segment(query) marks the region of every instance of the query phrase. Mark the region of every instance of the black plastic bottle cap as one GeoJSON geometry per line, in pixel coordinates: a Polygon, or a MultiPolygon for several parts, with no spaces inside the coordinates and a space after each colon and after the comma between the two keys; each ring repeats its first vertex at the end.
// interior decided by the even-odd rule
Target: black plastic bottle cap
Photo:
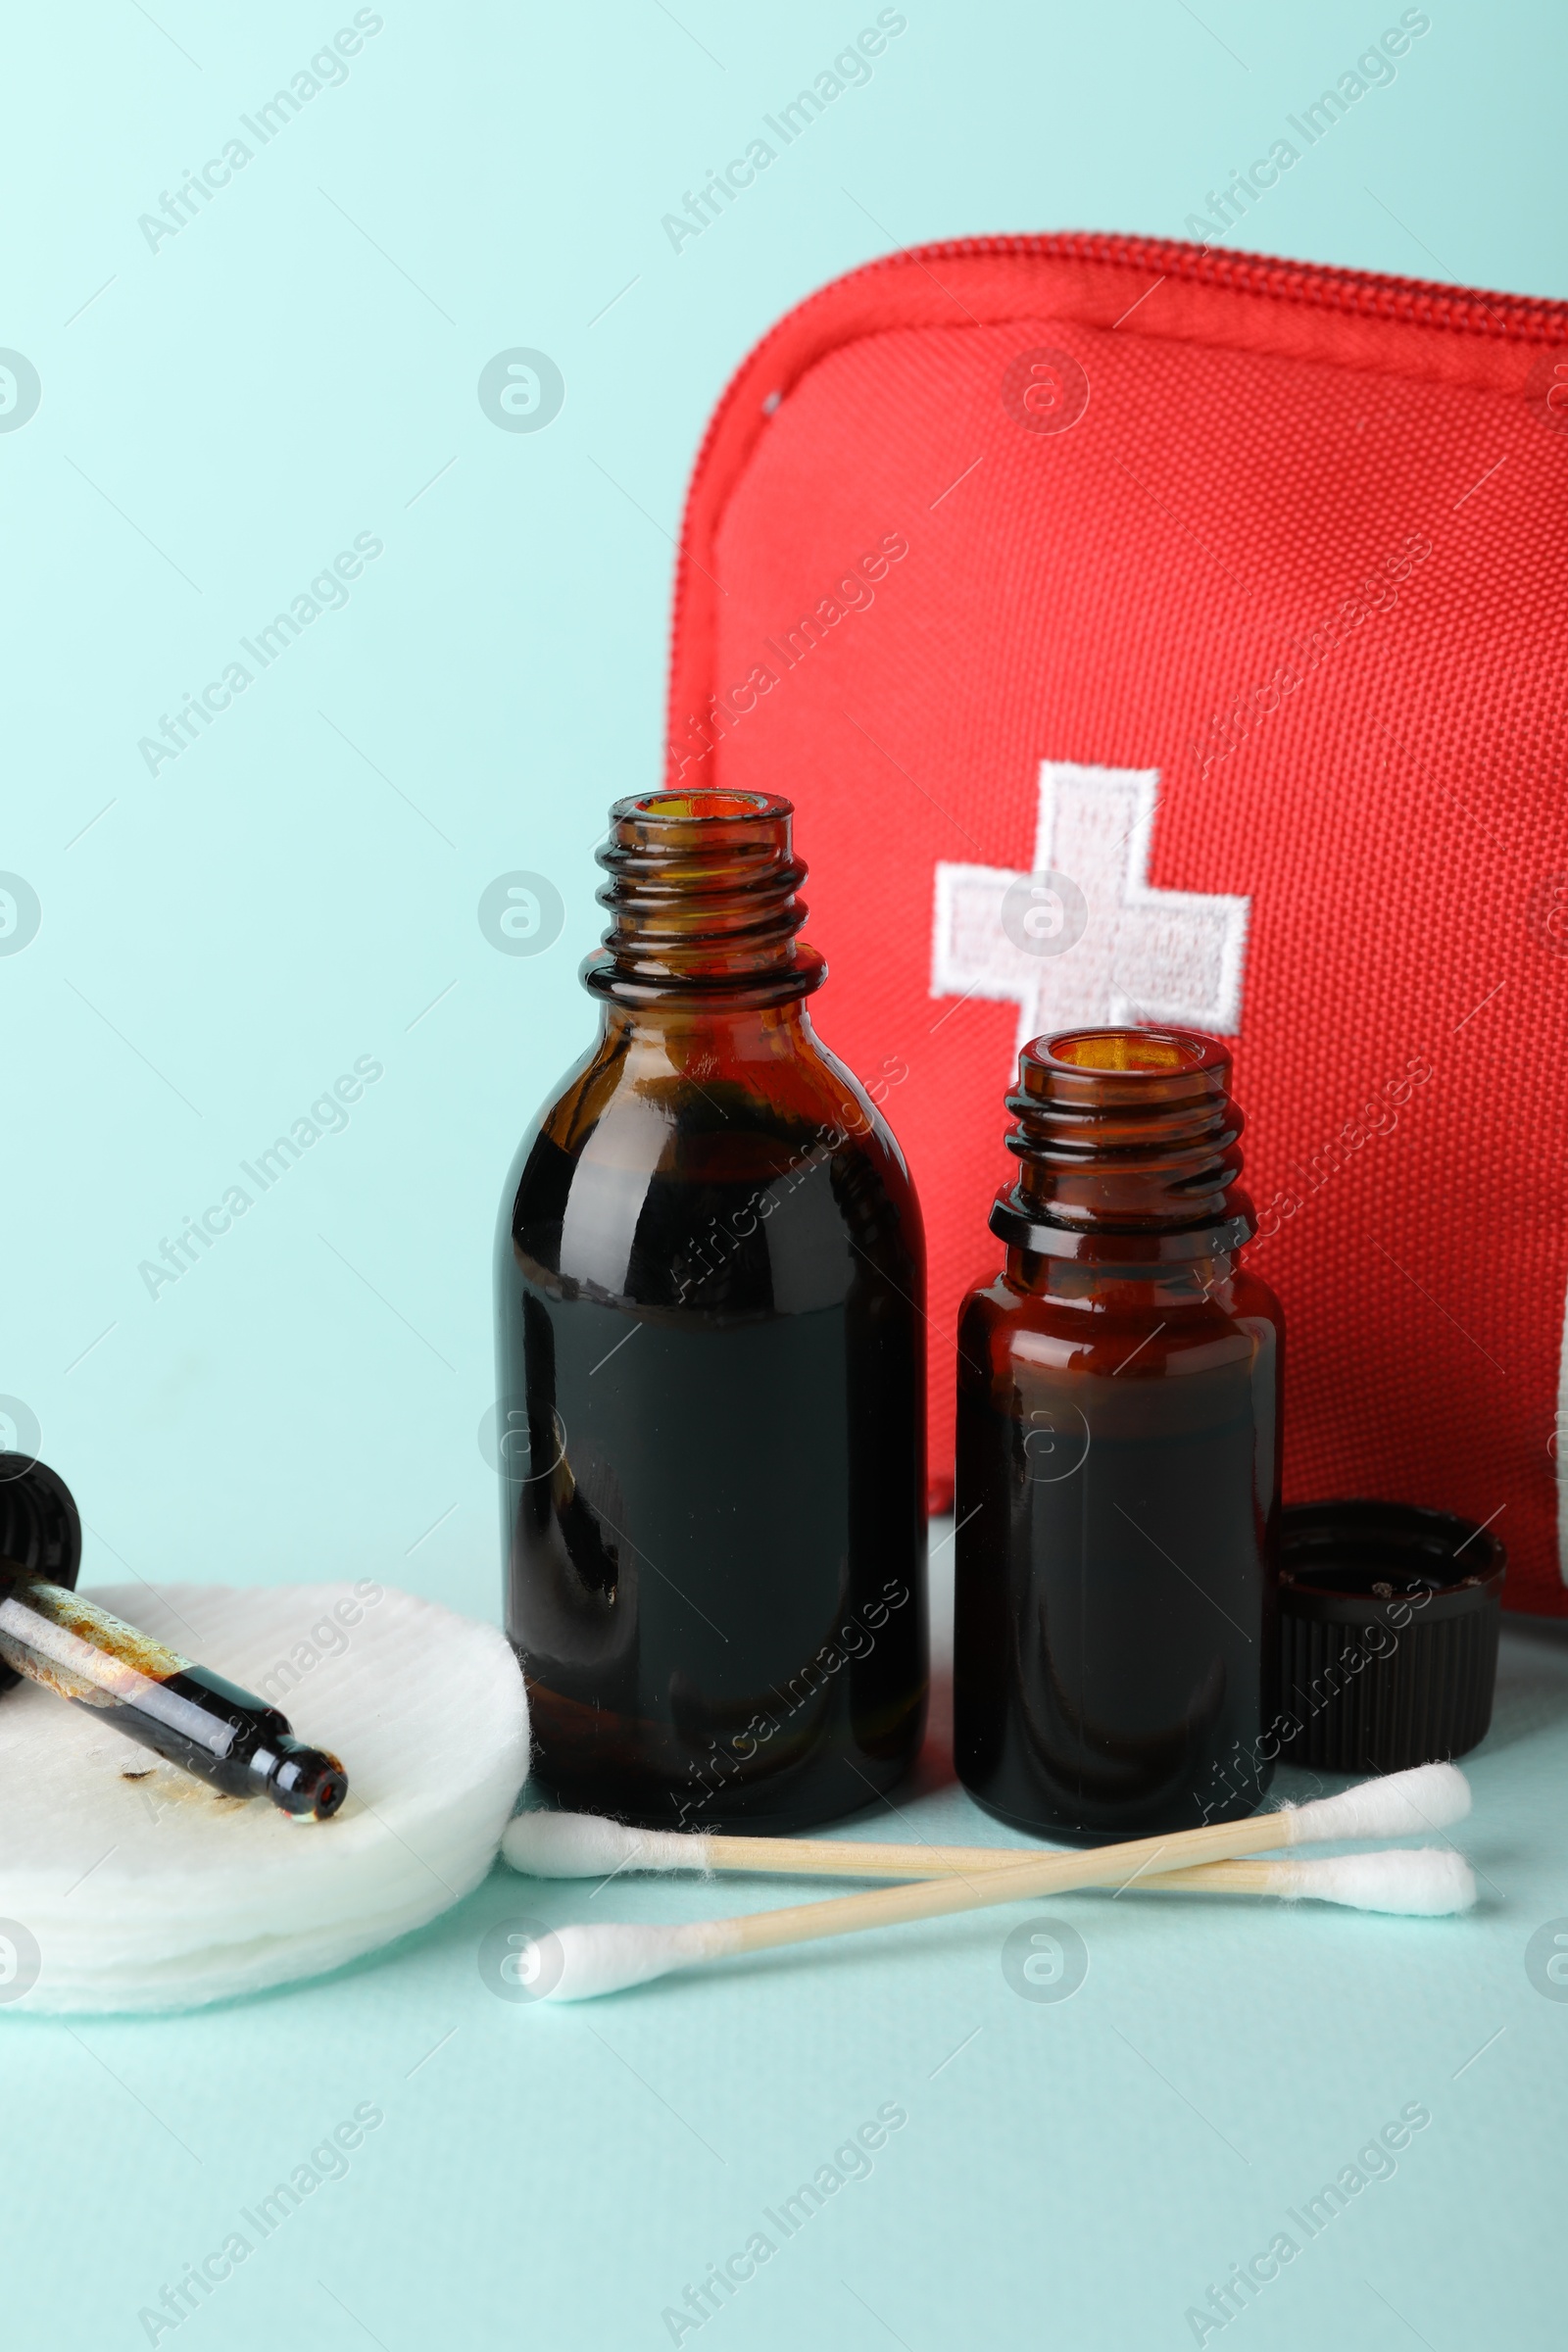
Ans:
{"type": "MultiPolygon", "coordinates": [[[[55,1584],[74,1591],[80,1570],[81,1527],[75,1503],[63,1479],[46,1465],[25,1454],[0,1453],[0,1559],[39,1573],[55,1584]]],[[[0,1691],[10,1689],[21,1677],[0,1661],[0,1691]]]]}
{"type": "Polygon", "coordinates": [[[1385,1773],[1462,1755],[1479,1742],[1491,1724],[1506,1552],[1494,1534],[1453,1514],[1402,1503],[1348,1498],[1292,1505],[1283,1510],[1280,1577],[1281,1712],[1291,1730],[1282,1741],[1281,1755],[1292,1764],[1348,1773],[1385,1773]]]}

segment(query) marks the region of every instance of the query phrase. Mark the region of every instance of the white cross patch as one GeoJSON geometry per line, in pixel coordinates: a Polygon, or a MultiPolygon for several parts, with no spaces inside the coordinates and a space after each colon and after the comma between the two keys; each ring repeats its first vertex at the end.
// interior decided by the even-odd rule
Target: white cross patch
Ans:
{"type": "Polygon", "coordinates": [[[1033,873],[943,861],[936,865],[931,994],[1015,1002],[1020,1006],[1017,1047],[1048,1031],[1101,1023],[1189,1026],[1223,1036],[1239,1033],[1249,898],[1152,888],[1147,878],[1160,771],[1111,768],[1047,760],[1041,765],[1033,873]]]}

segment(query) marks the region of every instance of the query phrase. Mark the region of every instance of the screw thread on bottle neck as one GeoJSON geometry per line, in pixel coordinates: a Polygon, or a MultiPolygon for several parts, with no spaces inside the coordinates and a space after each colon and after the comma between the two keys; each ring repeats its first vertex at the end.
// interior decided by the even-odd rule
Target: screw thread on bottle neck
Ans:
{"type": "Polygon", "coordinates": [[[995,1204],[992,1229],[1014,1246],[1062,1257],[1098,1253],[1108,1241],[1114,1254],[1186,1257],[1201,1250],[1236,1249],[1256,1226],[1250,1201],[1240,1188],[1242,1115],[1229,1092],[1230,1053],[1214,1040],[1187,1030],[1106,1028],[1056,1033],[1034,1041],[1020,1054],[1018,1086],[1005,1100],[1017,1123],[1005,1140],[1019,1162],[1018,1181],[995,1204]]]}
{"type": "Polygon", "coordinates": [[[609,835],[596,857],[610,878],[596,895],[612,915],[601,952],[584,965],[583,982],[595,994],[634,1007],[707,999],[752,1006],[783,1004],[813,991],[826,975],[822,957],[797,936],[808,910],[797,894],[808,869],[793,852],[791,802],[771,795],[714,792],[659,792],[622,800],[612,806],[609,835]]]}

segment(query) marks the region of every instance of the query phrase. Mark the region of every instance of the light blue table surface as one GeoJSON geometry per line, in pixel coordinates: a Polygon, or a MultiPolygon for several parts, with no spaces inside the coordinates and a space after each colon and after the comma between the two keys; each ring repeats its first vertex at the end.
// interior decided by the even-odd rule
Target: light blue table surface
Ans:
{"type": "MultiPolygon", "coordinates": [[[[905,2347],[913,2352],[998,2343],[1109,2352],[1198,2341],[1189,2311],[1284,2231],[1299,2249],[1228,2326],[1258,2346],[1526,2351],[1561,2346],[1568,2008],[1527,1979],[1525,1948],[1538,1928],[1568,1915],[1568,1628],[1516,1620],[1504,1629],[1495,1723],[1468,1764],[1476,1810],[1454,1838],[1476,1863],[1483,1900],[1462,1920],[1400,1920],[1259,1900],[1074,1895],[711,1968],[577,2008],[504,2002],[480,1979],[478,1944],[498,1920],[700,1919],[809,1892],[761,1880],[534,1883],[500,1866],[474,1895],[422,1933],[330,1980],[168,2022],[0,2018],[7,2143],[5,2352],[158,2342],[239,2351],[600,2346],[905,2347]],[[1065,2001],[1020,1998],[1000,1964],[1005,1936],[1043,1916],[1074,1927],[1088,1949],[1088,1976],[1065,2001]],[[384,2117],[301,2203],[260,2235],[256,2208],[345,2122],[384,2117]],[[251,2251],[175,2330],[137,2317],[237,2230],[251,2251]],[[760,2231],[773,2249],[700,2327],[666,2314],[760,2231]],[[1339,2209],[1303,2209],[1410,2109],[1431,2116],[1339,2209]],[[872,2154],[855,2152],[858,2129],[903,2113],[872,2154]]],[[[1001,1835],[951,1780],[943,1669],[933,1735],[913,1786],[841,1833],[994,1843],[1001,1835]]],[[[937,1625],[948,1623],[950,1543],[938,1555],[937,1625]]],[[[1290,1773],[1281,1791],[1299,1799],[1323,1784],[1290,1773]]]]}
{"type": "MultiPolygon", "coordinates": [[[[489,1263],[497,1196],[519,1135],[594,1030],[575,968],[601,929],[593,856],[610,801],[659,777],[671,557],[690,463],[730,370],[787,309],[841,272],[918,240],[1084,226],[1562,297],[1562,6],[1431,0],[1427,27],[1245,216],[1203,228],[1232,175],[1406,15],[1399,0],[1268,10],[1234,0],[906,2],[613,0],[592,11],[507,0],[80,2],[10,12],[1,103],[7,197],[0,294],[1,1004],[7,1131],[0,1184],[0,1446],[21,1435],[72,1482],[88,1527],[84,1582],[378,1577],[491,1620],[497,1611],[489,1263]],[[881,15],[904,20],[862,74],[695,241],[665,221],[881,15]],[[319,581],[327,609],[173,758],[155,739],[259,631],[319,581]],[[329,1131],[176,1279],[157,1272],[179,1234],[314,1107],[329,1131]],[[491,380],[516,350],[543,352],[565,390],[548,429],[514,431],[491,380]],[[560,935],[514,956],[481,911],[521,871],[560,901],[560,935]],[[380,1069],[341,1122],[329,1090],[358,1060],[380,1069]],[[339,598],[331,564],[360,538],[381,546],[339,598]]],[[[764,1883],[536,1887],[500,1873],[449,1918],[335,1981],[170,2022],[31,2022],[0,2003],[0,2352],[116,2352],[150,2340],[137,2317],[361,2109],[384,2119],[165,2342],[215,2352],[574,2352],[670,2343],[662,2316],[888,2106],[908,2119],[697,2332],[706,2346],[1128,2352],[1196,2340],[1186,2315],[1410,2104],[1432,2121],[1225,2328],[1259,2346],[1522,2351],[1560,2345],[1568,2006],[1532,1988],[1526,1943],[1568,1908],[1563,1817],[1568,1628],[1513,1624],[1465,1843],[1487,1876],[1477,1916],[1435,1924],[1161,1898],[1061,1900],[1091,1962],[1070,2000],[1027,2001],[1003,1977],[998,1913],[773,1958],[555,2013],[493,1999],[475,1964],[485,1927],[513,1916],[679,1918],[780,1899],[764,1883]]],[[[994,1837],[952,1785],[939,1727],[920,1782],[877,1834],[994,1837]]]]}

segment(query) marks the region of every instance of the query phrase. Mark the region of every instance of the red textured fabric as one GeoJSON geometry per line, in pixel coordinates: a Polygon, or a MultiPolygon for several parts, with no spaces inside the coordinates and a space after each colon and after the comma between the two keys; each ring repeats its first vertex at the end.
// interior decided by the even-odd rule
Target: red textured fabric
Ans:
{"type": "MultiPolygon", "coordinates": [[[[1563,823],[1568,308],[1169,245],[1083,236],[928,247],[858,271],[802,305],[746,361],[717,409],[693,478],[677,583],[668,764],[672,780],[789,794],[810,873],[808,936],[830,961],[818,1032],[863,1078],[876,1078],[920,1190],[931,1247],[933,1499],[951,1494],[955,1309],[1001,1259],[986,1214],[1009,1164],[1000,1143],[1021,1007],[932,986],[939,867],[1032,870],[1043,761],[1096,809],[1097,771],[1157,771],[1144,889],[1248,904],[1234,1019],[1236,1076],[1261,1230],[1252,1260],[1280,1291],[1289,1320],[1287,1498],[1357,1492],[1444,1506],[1492,1523],[1510,1548],[1509,1605],[1563,1614],[1556,1451],[1568,1250],[1563,1205],[1568,856],[1563,823]]],[[[1096,868],[1087,932],[1049,972],[1186,973],[1186,912],[1096,868]]]]}

